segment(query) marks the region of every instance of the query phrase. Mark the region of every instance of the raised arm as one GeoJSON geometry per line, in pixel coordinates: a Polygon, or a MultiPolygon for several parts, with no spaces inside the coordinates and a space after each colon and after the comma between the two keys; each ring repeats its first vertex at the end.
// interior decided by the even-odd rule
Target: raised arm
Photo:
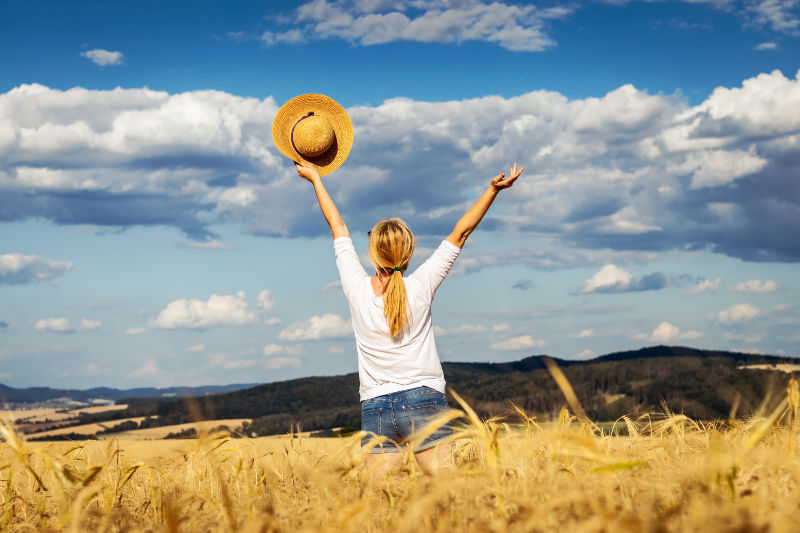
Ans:
{"type": "Polygon", "coordinates": [[[349,237],[349,231],[335,204],[326,189],[318,172],[314,166],[304,161],[295,163],[298,175],[312,183],[322,212],[331,230],[333,238],[344,237],[349,237]]]}
{"type": "Polygon", "coordinates": [[[510,170],[507,179],[503,172],[492,179],[487,189],[481,196],[467,211],[456,224],[451,234],[447,237],[447,241],[461,248],[465,243],[468,237],[481,221],[488,210],[494,201],[499,191],[511,187],[524,170],[524,166],[518,169],[515,162],[510,170]]]}

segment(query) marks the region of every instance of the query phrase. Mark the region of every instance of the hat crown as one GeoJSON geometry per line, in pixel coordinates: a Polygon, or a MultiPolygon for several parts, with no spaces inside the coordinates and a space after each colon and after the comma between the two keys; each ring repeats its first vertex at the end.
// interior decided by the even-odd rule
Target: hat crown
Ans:
{"type": "Polygon", "coordinates": [[[335,134],[334,129],[330,122],[323,116],[315,114],[311,113],[301,118],[294,125],[291,135],[291,140],[297,152],[306,157],[317,157],[328,151],[333,144],[335,139],[335,134]]]}

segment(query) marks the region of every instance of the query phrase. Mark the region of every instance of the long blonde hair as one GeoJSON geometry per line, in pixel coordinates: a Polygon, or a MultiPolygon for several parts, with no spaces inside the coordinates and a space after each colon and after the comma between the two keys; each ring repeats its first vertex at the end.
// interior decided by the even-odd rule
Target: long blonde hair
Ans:
{"type": "Polygon", "coordinates": [[[391,276],[383,294],[384,312],[389,328],[390,336],[396,337],[408,323],[408,301],[402,274],[407,268],[415,247],[415,240],[413,234],[407,225],[399,218],[378,221],[370,232],[369,251],[369,259],[379,272],[391,276]]]}

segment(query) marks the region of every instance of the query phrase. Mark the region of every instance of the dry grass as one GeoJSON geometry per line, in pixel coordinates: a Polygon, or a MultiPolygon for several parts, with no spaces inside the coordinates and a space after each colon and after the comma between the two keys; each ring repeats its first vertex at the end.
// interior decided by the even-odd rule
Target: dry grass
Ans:
{"type": "Polygon", "coordinates": [[[204,434],[198,440],[171,442],[116,441],[39,445],[24,443],[7,423],[0,425],[6,443],[0,445],[0,530],[131,531],[396,532],[626,531],[796,531],[800,509],[800,460],[797,447],[800,394],[795,381],[776,408],[749,420],[729,424],[702,425],[677,414],[636,420],[620,419],[629,436],[609,437],[588,421],[581,422],[564,410],[556,420],[542,424],[519,411],[523,425],[509,426],[498,420],[480,421],[464,403],[461,421],[465,424],[454,445],[456,467],[436,477],[425,477],[409,455],[400,471],[374,484],[363,467],[364,456],[357,439],[314,439],[290,437],[234,440],[225,434],[204,434]]]}

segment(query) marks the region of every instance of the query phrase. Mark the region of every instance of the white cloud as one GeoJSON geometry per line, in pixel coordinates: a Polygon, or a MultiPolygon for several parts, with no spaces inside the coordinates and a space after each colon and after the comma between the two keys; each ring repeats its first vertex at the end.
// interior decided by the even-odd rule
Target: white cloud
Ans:
{"type": "Polygon", "coordinates": [[[752,293],[763,293],[776,292],[781,287],[774,281],[770,280],[763,282],[760,280],[754,279],[738,283],[729,288],[731,292],[752,293]]]}
{"type": "Polygon", "coordinates": [[[714,187],[730,183],[737,179],[761,171],[769,162],[756,154],[755,147],[751,146],[750,150],[746,151],[736,150],[711,150],[699,151],[688,154],[682,162],[674,166],[671,170],[678,174],[691,174],[691,189],[714,187]]]}
{"type": "Polygon", "coordinates": [[[704,279],[698,283],[688,290],[685,294],[689,295],[693,295],[708,292],[713,293],[717,291],[721,282],[721,278],[718,275],[713,281],[708,279],[704,279]]]}
{"type": "Polygon", "coordinates": [[[542,8],[527,4],[509,4],[499,1],[488,3],[478,0],[463,2],[451,2],[444,0],[434,0],[423,3],[411,0],[397,0],[393,2],[373,2],[369,4],[356,0],[333,2],[325,0],[313,0],[300,6],[291,18],[282,18],[296,26],[287,30],[264,32],[260,39],[267,45],[293,44],[307,40],[336,38],[363,45],[372,45],[398,41],[457,43],[465,41],[483,41],[492,42],[510,50],[535,52],[554,46],[555,42],[544,32],[547,21],[565,18],[571,14],[573,7],[558,7],[542,8]]]}
{"type": "Polygon", "coordinates": [[[595,332],[596,331],[592,328],[588,328],[590,329],[585,329],[581,331],[578,335],[579,338],[588,338],[594,336],[595,332]]]}
{"type": "Polygon", "coordinates": [[[265,310],[269,310],[273,307],[275,303],[273,299],[271,298],[271,294],[269,290],[262,290],[258,295],[257,303],[260,308],[265,310]]]}
{"type": "Polygon", "coordinates": [[[40,319],[34,323],[34,327],[39,331],[49,331],[65,333],[74,331],[74,329],[67,318],[48,318],[44,319],[40,319]]]}
{"type": "Polygon", "coordinates": [[[130,328],[126,329],[125,334],[133,336],[138,335],[149,333],[150,330],[146,328],[137,327],[135,328],[130,328]]]}
{"type": "Polygon", "coordinates": [[[341,287],[341,280],[338,280],[331,282],[323,286],[322,291],[322,292],[326,292],[333,289],[340,289],[341,287]]]}
{"type": "Polygon", "coordinates": [[[770,27],[774,31],[788,34],[796,37],[800,31],[800,18],[794,11],[798,4],[798,0],[759,0],[748,4],[748,10],[753,14],[753,22],[758,25],[770,27]]]}
{"type": "Polygon", "coordinates": [[[25,284],[46,281],[55,281],[73,268],[73,263],[68,261],[57,261],[44,258],[37,255],[25,255],[18,253],[0,254],[0,284],[25,284]]]}
{"type": "Polygon", "coordinates": [[[709,315],[712,319],[715,318],[721,323],[727,325],[738,324],[747,322],[760,315],[764,312],[748,303],[740,303],[742,304],[737,304],[718,312],[719,313],[709,315]]]}
{"type": "Polygon", "coordinates": [[[649,336],[649,340],[653,342],[669,342],[677,339],[686,340],[695,339],[703,336],[703,333],[693,330],[687,331],[682,333],[678,327],[666,321],[660,323],[649,336]]]}
{"type": "Polygon", "coordinates": [[[197,344],[190,346],[189,346],[184,350],[187,352],[201,352],[205,350],[206,348],[205,344],[199,343],[201,344],[197,344]]]}
{"type": "MultiPolygon", "coordinates": [[[[539,90],[508,98],[494,96],[437,103],[395,97],[375,106],[355,106],[349,109],[358,142],[330,186],[351,226],[367,227],[387,211],[400,212],[413,227],[438,228],[456,218],[462,199],[451,194],[453,189],[472,190],[511,161],[527,162],[528,171],[495,219],[498,231],[508,223],[537,241],[537,247],[512,243],[499,254],[456,263],[461,268],[474,271],[500,262],[546,268],[642,262],[664,250],[707,250],[753,261],[798,261],[800,255],[793,240],[800,201],[792,194],[800,148],[796,141],[800,115],[784,111],[800,107],[800,81],[775,71],[744,80],[739,87],[719,87],[703,102],[692,107],[679,95],[649,94],[628,84],[599,97],[572,99],[553,91],[539,90]],[[404,194],[390,194],[386,204],[364,206],[362,198],[384,192],[402,182],[404,194]],[[415,153],[415,173],[408,174],[406,160],[394,154],[415,153]],[[431,180],[444,164],[452,171],[444,178],[431,180]],[[381,169],[364,181],[365,169],[381,169]]],[[[287,160],[272,147],[269,127],[277,109],[272,97],[261,101],[209,90],[174,94],[141,88],[92,91],[80,88],[60,91],[37,85],[23,85],[0,95],[0,210],[16,220],[40,217],[60,223],[111,226],[155,224],[177,227],[199,242],[214,241],[208,228],[221,221],[243,224],[245,231],[263,235],[293,236],[325,231],[307,224],[319,208],[302,190],[287,160]],[[100,191],[110,199],[90,214],[84,209],[86,195],[100,191]],[[231,180],[218,180],[222,167],[231,180]]],[[[331,6],[355,18],[386,12],[365,10],[350,4],[314,3],[323,12],[331,6]]],[[[302,24],[339,24],[334,16],[317,14],[302,24]]],[[[409,20],[422,13],[408,7],[409,20]]]]}
{"type": "Polygon", "coordinates": [[[279,325],[283,322],[278,318],[274,317],[269,317],[264,320],[264,324],[270,326],[274,326],[279,325]]]}
{"type": "Polygon", "coordinates": [[[272,343],[267,345],[263,348],[262,353],[266,356],[271,356],[279,354],[296,355],[300,355],[304,353],[303,345],[281,345],[272,343]]]}
{"type": "Polygon", "coordinates": [[[188,247],[206,250],[222,251],[233,250],[237,249],[237,246],[231,245],[226,245],[215,239],[207,242],[190,242],[185,244],[181,244],[181,246],[188,246],[188,247]]]}
{"type": "Polygon", "coordinates": [[[493,332],[502,332],[510,330],[510,326],[509,325],[504,323],[500,323],[493,326],[492,329],[493,332]]]}
{"type": "Polygon", "coordinates": [[[85,319],[81,319],[80,323],[76,329],[83,330],[95,330],[100,328],[102,324],[100,320],[87,319],[83,318],[85,319]]]}
{"type": "Polygon", "coordinates": [[[340,337],[352,335],[353,332],[351,322],[335,314],[324,314],[320,316],[313,316],[307,321],[292,324],[278,334],[278,339],[283,341],[312,340],[340,337]]]}
{"type": "Polygon", "coordinates": [[[233,295],[221,295],[212,294],[207,301],[194,299],[190,300],[182,298],[169,303],[159,314],[152,323],[153,327],[164,329],[186,328],[191,329],[203,329],[216,326],[227,325],[243,325],[250,324],[258,320],[257,315],[247,309],[248,305],[243,290],[233,295]]]}
{"type": "Polygon", "coordinates": [[[627,271],[612,264],[610,264],[603,267],[591,277],[583,282],[579,288],[578,293],[582,294],[606,290],[619,290],[629,286],[633,280],[633,276],[627,271]]]}
{"type": "Polygon", "coordinates": [[[99,329],[102,325],[100,321],[85,318],[80,320],[77,326],[73,325],[67,318],[46,318],[38,320],[34,324],[34,328],[39,331],[48,331],[62,333],[72,333],[76,331],[94,330],[99,329]]]}
{"type": "Polygon", "coordinates": [[[628,271],[613,264],[608,264],[603,267],[591,277],[583,281],[577,292],[578,294],[601,293],[614,293],[634,291],[655,290],[666,287],[668,283],[666,278],[663,274],[657,273],[652,273],[640,278],[635,278],[628,271]]]}
{"type": "Polygon", "coordinates": [[[775,50],[779,49],[777,43],[773,42],[764,42],[759,44],[754,48],[759,51],[771,50],[775,50]]]}
{"type": "Polygon", "coordinates": [[[118,65],[122,64],[124,55],[118,51],[110,51],[102,49],[93,49],[81,53],[82,56],[89,59],[96,64],[100,66],[118,65]]]}
{"type": "Polygon", "coordinates": [[[505,351],[509,351],[525,349],[544,346],[547,341],[534,339],[531,335],[523,335],[510,338],[504,341],[491,344],[490,348],[494,350],[505,351]]]}
{"type": "Polygon", "coordinates": [[[433,326],[434,334],[437,336],[463,336],[479,334],[485,332],[486,330],[485,326],[479,324],[475,325],[471,324],[463,324],[453,328],[447,329],[437,326],[433,326]]]}

